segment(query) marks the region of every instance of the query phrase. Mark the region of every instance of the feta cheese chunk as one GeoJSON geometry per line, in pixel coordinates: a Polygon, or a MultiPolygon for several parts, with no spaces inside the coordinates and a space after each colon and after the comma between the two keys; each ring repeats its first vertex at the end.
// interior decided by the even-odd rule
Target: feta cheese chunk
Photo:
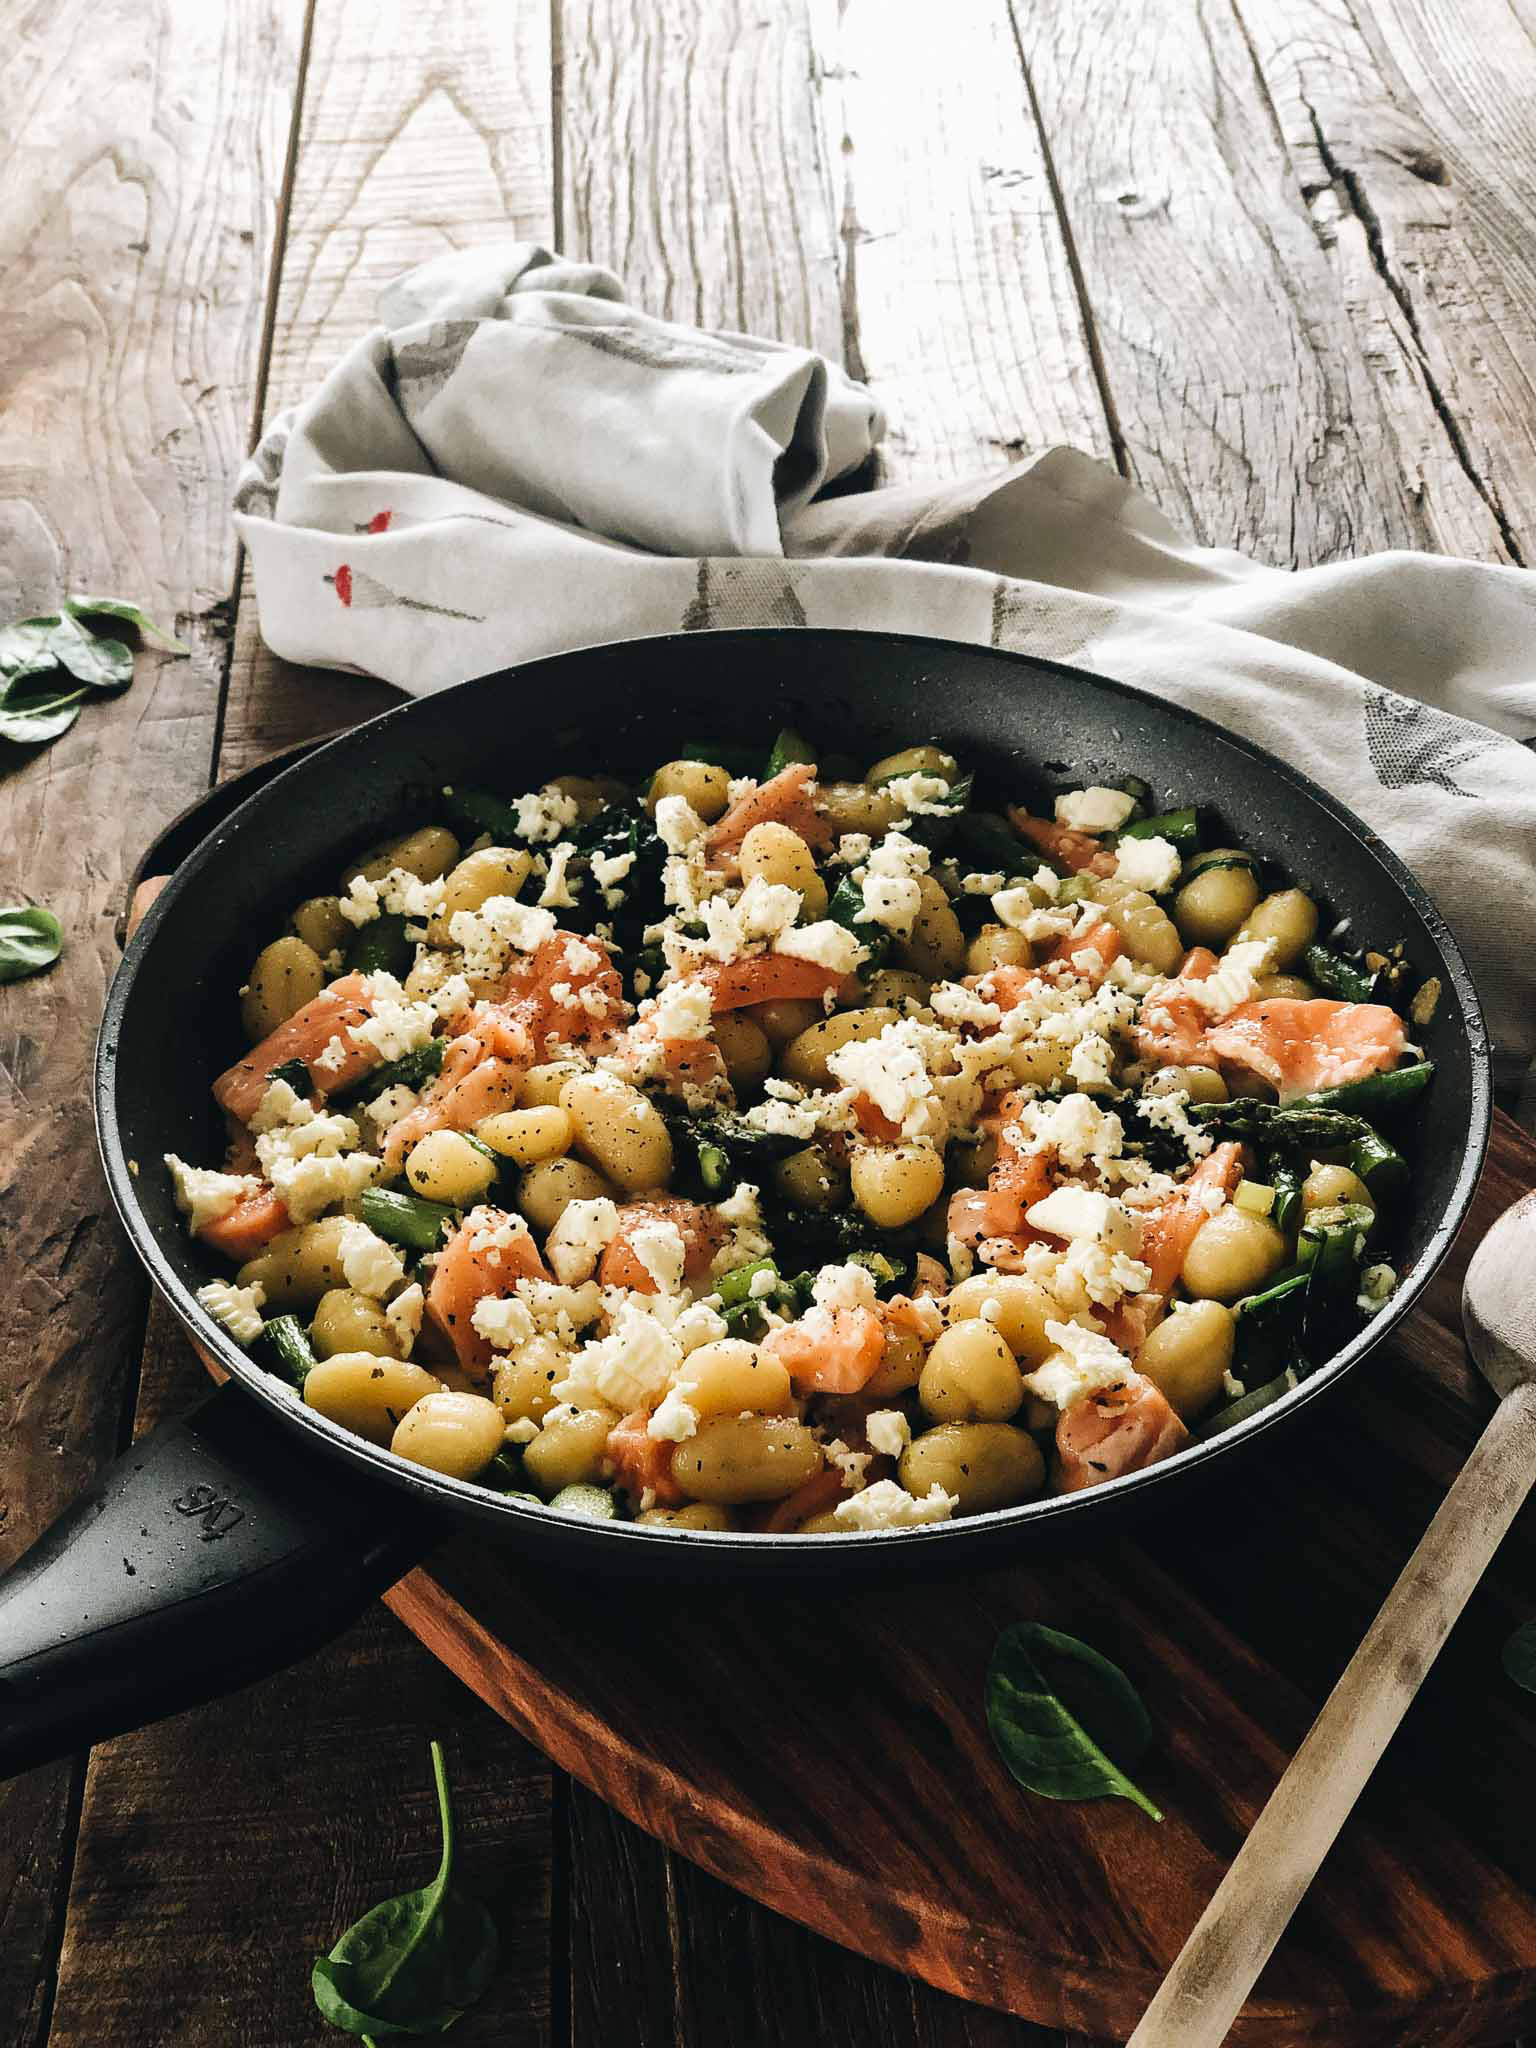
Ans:
{"type": "Polygon", "coordinates": [[[249,1347],[260,1335],[264,1325],[259,1310],[265,1298],[263,1287],[258,1282],[242,1287],[223,1280],[214,1280],[197,1289],[196,1298],[213,1319],[239,1344],[249,1347]]]}
{"type": "Polygon", "coordinates": [[[878,1454],[898,1459],[911,1441],[911,1428],[906,1416],[896,1408],[871,1411],[866,1418],[865,1428],[870,1447],[878,1454]]]}
{"type": "Polygon", "coordinates": [[[618,1232],[619,1222],[617,1207],[609,1197],[573,1200],[569,1203],[548,1235],[545,1246],[545,1259],[562,1285],[572,1286],[591,1277],[603,1252],[618,1232]]]}
{"type": "Polygon", "coordinates": [[[705,828],[703,821],[685,798],[679,795],[665,795],[658,800],[655,811],[655,824],[658,834],[669,851],[675,855],[684,854],[689,847],[704,836],[705,828]]]}
{"type": "Polygon", "coordinates": [[[838,1523],[852,1530],[885,1531],[947,1521],[959,1504],[958,1497],[949,1494],[935,1483],[922,1498],[913,1496],[894,1480],[887,1479],[878,1481],[838,1503],[833,1512],[838,1523]]]}
{"type": "Polygon", "coordinates": [[[834,1313],[840,1309],[875,1308],[877,1298],[875,1278],[867,1266],[850,1262],[845,1264],[829,1264],[821,1267],[813,1284],[813,1299],[815,1306],[834,1313]]]}
{"type": "Polygon", "coordinates": [[[1140,1225],[1116,1200],[1101,1193],[1066,1185],[1035,1202],[1026,1211],[1026,1219],[1033,1228],[1069,1241],[1086,1240],[1103,1245],[1109,1251],[1133,1255],[1140,1247],[1140,1225]]]}
{"type": "Polygon", "coordinates": [[[670,1387],[650,1417],[646,1429],[647,1436],[658,1441],[682,1442],[696,1434],[700,1413],[689,1403],[688,1396],[696,1391],[696,1383],[682,1380],[670,1387]]]}
{"type": "Polygon", "coordinates": [[[1087,1395],[1127,1382],[1135,1374],[1131,1361],[1105,1335],[1078,1324],[1046,1320],[1045,1337],[1057,1348],[1035,1370],[1023,1377],[1027,1390],[1063,1409],[1087,1395]]]}
{"type": "Polygon", "coordinates": [[[388,1304],[385,1310],[386,1319],[395,1335],[402,1357],[409,1358],[420,1330],[424,1309],[424,1293],[419,1283],[413,1283],[388,1304]]]}
{"type": "Polygon", "coordinates": [[[686,1255],[684,1240],[675,1222],[664,1218],[645,1220],[631,1227],[628,1241],[637,1259],[655,1284],[658,1293],[664,1296],[676,1295],[681,1289],[686,1255]]]}
{"type": "Polygon", "coordinates": [[[659,991],[650,1020],[658,1038],[665,1040],[697,1040],[711,1035],[713,1018],[710,988],[703,980],[692,979],[669,983],[659,991]]]}
{"type": "Polygon", "coordinates": [[[538,791],[523,795],[514,801],[519,836],[532,843],[556,842],[567,827],[577,822],[580,815],[580,804],[551,784],[538,791]]]}
{"type": "Polygon", "coordinates": [[[1094,835],[1117,830],[1128,820],[1135,808],[1135,799],[1123,791],[1090,784],[1088,788],[1071,791],[1056,798],[1054,808],[1055,819],[1073,830],[1094,835]]]}
{"type": "Polygon", "coordinates": [[[774,943],[774,950],[779,953],[808,960],[832,973],[844,975],[854,972],[866,956],[866,949],[850,931],[834,921],[825,920],[781,932],[774,943]]]}
{"type": "Polygon", "coordinates": [[[1169,839],[1155,836],[1124,838],[1117,845],[1116,879],[1154,896],[1169,890],[1180,875],[1181,863],[1177,850],[1169,839]]]}
{"type": "Polygon", "coordinates": [[[164,1160],[172,1176],[176,1203],[187,1217],[189,1230],[195,1232],[229,1214],[241,1199],[258,1191],[261,1184],[257,1177],[250,1175],[233,1175],[221,1171],[190,1166],[174,1154],[167,1153],[164,1160]]]}
{"type": "Polygon", "coordinates": [[[348,1287],[373,1299],[381,1300],[404,1280],[404,1266],[399,1254],[370,1228],[359,1220],[348,1218],[341,1225],[338,1241],[343,1276],[348,1287]]]}

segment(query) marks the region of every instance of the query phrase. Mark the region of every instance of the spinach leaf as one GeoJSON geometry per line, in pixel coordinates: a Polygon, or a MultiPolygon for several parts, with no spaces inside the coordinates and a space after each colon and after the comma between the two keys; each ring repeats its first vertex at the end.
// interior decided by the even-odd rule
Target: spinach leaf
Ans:
{"type": "Polygon", "coordinates": [[[344,2031],[367,2039],[376,2035],[445,2033],[485,1991],[495,1971],[499,1946],[495,1925],[483,1906],[453,1885],[454,1832],[443,1750],[435,1740],[430,1745],[439,1809],[443,1851],[438,1872],[429,1885],[381,1902],[345,1932],[327,1957],[316,1960],[312,1976],[313,1993],[322,2016],[344,2031]]]}
{"type": "Polygon", "coordinates": [[[155,622],[137,605],[126,599],[73,594],[66,599],[64,611],[77,618],[109,617],[120,620],[137,631],[145,642],[181,656],[189,656],[193,650],[155,622]]]}
{"type": "Polygon", "coordinates": [[[1514,1631],[1505,1642],[1502,1654],[1502,1663],[1507,1676],[1517,1685],[1529,1692],[1536,1693],[1536,1619],[1523,1624],[1514,1631]]]}
{"type": "Polygon", "coordinates": [[[0,627],[0,674],[16,675],[28,672],[40,672],[57,665],[50,645],[53,632],[59,623],[59,615],[53,614],[26,620],[0,627]]]}
{"type": "MultiPolygon", "coordinates": [[[[40,745],[54,740],[70,728],[79,716],[79,710],[86,693],[83,687],[64,692],[50,684],[34,685],[30,690],[16,687],[22,677],[16,677],[8,690],[0,676],[0,738],[22,745],[40,745]]],[[[37,671],[22,671],[24,677],[32,677],[37,671]]]]}
{"type": "Polygon", "coordinates": [[[986,1712],[989,1734],[1013,1777],[1029,1791],[1058,1800],[1121,1797],[1134,1803],[1159,1822],[1163,1816],[1111,1757],[1114,1751],[1133,1767],[1149,1748],[1153,1732],[1144,1705],[1121,1669],[1083,1642],[1040,1624],[1021,1623],[1004,1630],[995,1647],[986,1680],[986,1712]]]}
{"type": "Polygon", "coordinates": [[[44,971],[56,961],[62,951],[63,941],[62,929],[56,916],[45,908],[15,905],[0,908],[0,984],[17,981],[44,971]]]}

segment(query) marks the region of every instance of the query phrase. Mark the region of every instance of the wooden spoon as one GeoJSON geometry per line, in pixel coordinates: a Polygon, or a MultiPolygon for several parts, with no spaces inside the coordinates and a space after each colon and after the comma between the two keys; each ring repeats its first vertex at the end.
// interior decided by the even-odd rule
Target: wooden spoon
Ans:
{"type": "Polygon", "coordinates": [[[1463,1288],[1463,1320],[1469,1351],[1501,1403],[1134,2032],[1127,2048],[1218,2048],[1474,1588],[1536,1479],[1536,1192],[1511,1207],[1490,1229],[1471,1262],[1463,1288]]]}

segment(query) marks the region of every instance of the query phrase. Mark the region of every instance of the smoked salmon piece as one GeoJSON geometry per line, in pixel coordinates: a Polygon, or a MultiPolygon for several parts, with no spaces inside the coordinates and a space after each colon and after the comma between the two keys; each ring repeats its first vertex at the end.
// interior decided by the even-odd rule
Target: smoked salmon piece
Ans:
{"type": "Polygon", "coordinates": [[[606,1044],[623,1024],[626,1008],[620,979],[603,945],[579,935],[557,930],[530,954],[514,961],[489,992],[492,1001],[515,1017],[529,1034],[536,1060],[544,1060],[550,1051],[572,1046],[606,1044]]]}
{"type": "Polygon", "coordinates": [[[389,1172],[397,1171],[412,1146],[430,1131],[442,1128],[468,1130],[487,1116],[516,1107],[520,1085],[533,1059],[532,1043],[522,1022],[507,1010],[495,1007],[477,1013],[470,1029],[449,1042],[441,1069],[417,1106],[392,1126],[385,1141],[385,1162],[389,1172]]]}
{"type": "Polygon", "coordinates": [[[1275,997],[1242,1004],[1205,1034],[1210,1055],[1254,1073],[1277,1089],[1282,1103],[1306,1093],[1355,1081],[1398,1064],[1405,1048],[1406,1032],[1402,1017],[1385,1005],[1275,997]]]}
{"type": "Polygon", "coordinates": [[[551,1278],[526,1227],[497,1209],[482,1205],[472,1211],[438,1254],[427,1293],[425,1316],[451,1346],[460,1367],[472,1379],[483,1382],[493,1354],[493,1345],[473,1328],[473,1312],[481,1299],[511,1295],[519,1278],[551,1278]],[[513,1231],[505,1246],[492,1241],[510,1221],[513,1231]]]}
{"type": "Polygon", "coordinates": [[[793,763],[732,805],[707,832],[705,844],[709,864],[719,867],[734,863],[747,832],[762,823],[782,823],[799,834],[813,850],[830,846],[834,834],[830,821],[816,810],[812,794],[816,772],[814,764],[793,763]]]}
{"type": "Polygon", "coordinates": [[[645,1506],[677,1506],[687,1498],[672,1474],[672,1458],[677,1445],[670,1440],[650,1438],[647,1433],[649,1411],[641,1409],[627,1414],[609,1431],[605,1452],[614,1465],[616,1481],[638,1510],[647,1491],[653,1496],[645,1506]]]}
{"type": "Polygon", "coordinates": [[[700,977],[710,986],[712,1010],[723,1011],[779,1000],[820,1000],[828,990],[841,990],[846,977],[813,961],[788,954],[768,953],[704,967],[700,977]]]}
{"type": "Polygon", "coordinates": [[[623,1287],[649,1295],[658,1292],[655,1280],[632,1248],[630,1234],[637,1224],[666,1220],[676,1225],[684,1244],[684,1278],[694,1284],[704,1277],[727,1232],[713,1210],[678,1197],[659,1194],[649,1199],[619,1207],[619,1230],[601,1255],[597,1276],[602,1285],[623,1287]]]}
{"type": "Polygon", "coordinates": [[[1143,1217],[1140,1259],[1150,1270],[1149,1291],[1166,1296],[1177,1280],[1190,1245],[1212,1211],[1205,1206],[1202,1196],[1212,1188],[1229,1197],[1242,1177],[1242,1146],[1233,1140],[1218,1145],[1199,1164],[1162,1207],[1143,1217]]]}
{"type": "Polygon", "coordinates": [[[763,1355],[775,1358],[788,1370],[799,1394],[816,1392],[842,1394],[858,1392],[879,1368],[885,1348],[885,1327],[879,1315],[865,1307],[829,1310],[813,1306],[798,1321],[772,1329],[759,1347],[763,1355]]]}
{"type": "Polygon", "coordinates": [[[1047,857],[1074,873],[1089,872],[1106,878],[1115,874],[1118,856],[1102,846],[1098,839],[1054,820],[1034,817],[1021,807],[1008,807],[1007,816],[1017,834],[1041,850],[1047,857]]]}
{"type": "Polygon", "coordinates": [[[1219,964],[1216,954],[1199,946],[1185,955],[1177,978],[1149,991],[1143,1004],[1136,1030],[1137,1051],[1143,1060],[1156,1065],[1211,1064],[1205,1043],[1207,1015],[1184,984],[1209,978],[1219,964]]]}
{"type": "Polygon", "coordinates": [[[223,1216],[205,1223],[196,1234],[202,1242],[240,1264],[256,1256],[271,1239],[289,1226],[287,1207],[271,1187],[265,1186],[240,1198],[232,1209],[223,1216]]]}
{"type": "Polygon", "coordinates": [[[1059,940],[1048,956],[1048,962],[1068,966],[1073,973],[1097,985],[1105,979],[1110,966],[1123,949],[1121,936],[1116,927],[1106,920],[1098,920],[1078,937],[1069,933],[1059,940]],[[1090,961],[1086,967],[1077,963],[1076,955],[1096,952],[1099,962],[1096,967],[1090,961]]]}
{"type": "Polygon", "coordinates": [[[212,1091],[220,1106],[247,1124],[259,1106],[272,1070],[292,1060],[303,1060],[319,1090],[327,1094],[344,1089],[379,1061],[379,1053],[372,1045],[353,1045],[349,1029],[368,1020],[373,1006],[367,976],[354,972],[341,977],[302,1007],[215,1081],[212,1091]],[[344,1052],[339,1063],[319,1069],[316,1063],[334,1039],[339,1039],[344,1052]]]}
{"type": "Polygon", "coordinates": [[[1175,1454],[1189,1442],[1189,1434],[1160,1391],[1147,1377],[1130,1370],[1124,1382],[1071,1403],[1058,1418],[1056,1440],[1059,1463],[1055,1488],[1061,1492],[1076,1491],[1143,1468],[1175,1454]]]}

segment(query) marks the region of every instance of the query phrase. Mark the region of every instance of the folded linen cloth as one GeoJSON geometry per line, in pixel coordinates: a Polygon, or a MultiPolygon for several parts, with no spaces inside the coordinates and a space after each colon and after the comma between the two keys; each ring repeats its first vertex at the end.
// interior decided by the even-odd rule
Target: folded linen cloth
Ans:
{"type": "Polygon", "coordinates": [[[1350,805],[1422,877],[1467,949],[1488,1013],[1502,1083],[1530,1076],[1536,1033],[1536,583],[1526,571],[1398,551],[1294,573],[1189,542],[1147,499],[1102,465],[1068,448],[973,482],[816,496],[866,462],[884,429],[871,394],[822,357],[772,341],[674,326],[629,306],[614,274],[522,243],[434,258],[382,294],[381,327],[354,347],[307,400],[269,425],[237,486],[236,525],[251,555],[263,637],[280,657],[376,674],[416,694],[543,654],[625,636],[741,625],[873,627],[963,639],[1065,660],[1185,704],[1291,760],[1350,805]]]}

